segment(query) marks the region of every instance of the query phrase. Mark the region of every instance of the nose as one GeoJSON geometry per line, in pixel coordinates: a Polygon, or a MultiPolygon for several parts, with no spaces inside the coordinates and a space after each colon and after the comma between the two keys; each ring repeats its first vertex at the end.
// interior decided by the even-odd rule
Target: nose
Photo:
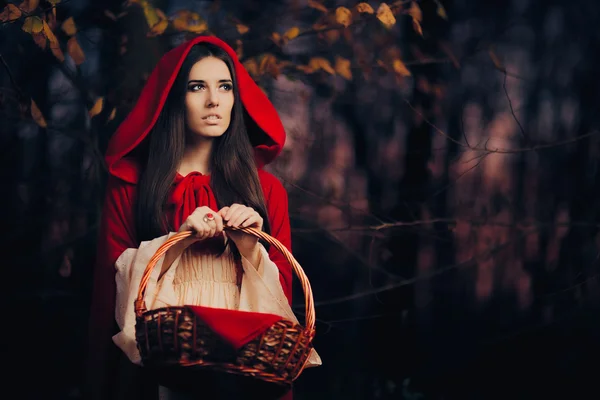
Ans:
{"type": "Polygon", "coordinates": [[[207,107],[211,108],[213,107],[217,107],[219,104],[218,94],[216,90],[209,90],[207,101],[207,107]]]}

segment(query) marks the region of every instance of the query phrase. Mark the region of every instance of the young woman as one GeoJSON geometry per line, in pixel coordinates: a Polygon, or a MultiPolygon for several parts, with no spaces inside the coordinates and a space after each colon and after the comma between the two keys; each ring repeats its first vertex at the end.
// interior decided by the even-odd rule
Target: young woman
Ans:
{"type": "MultiPolygon", "coordinates": [[[[282,185],[274,176],[262,169],[280,153],[285,141],[285,132],[275,108],[242,66],[232,48],[217,38],[200,36],[179,46],[163,56],[149,78],[136,105],[110,140],[106,158],[109,174],[99,236],[90,322],[86,393],[90,398],[111,399],[154,398],[158,392],[155,380],[124,357],[123,352],[112,342],[119,330],[115,323],[115,262],[126,258],[127,251],[179,231],[195,231],[195,236],[179,243],[166,253],[160,269],[161,278],[170,274],[176,290],[172,295],[181,303],[236,309],[240,303],[240,264],[260,272],[272,266],[278,273],[279,289],[288,308],[291,303],[292,287],[292,270],[285,258],[274,247],[267,252],[256,238],[241,232],[224,231],[225,226],[258,228],[270,234],[291,250],[291,243],[287,193],[282,185]],[[198,254],[211,258],[209,264],[198,261],[198,254]],[[169,267],[179,264],[175,272],[169,267]]],[[[161,398],[180,398],[161,387],[161,398]]]]}

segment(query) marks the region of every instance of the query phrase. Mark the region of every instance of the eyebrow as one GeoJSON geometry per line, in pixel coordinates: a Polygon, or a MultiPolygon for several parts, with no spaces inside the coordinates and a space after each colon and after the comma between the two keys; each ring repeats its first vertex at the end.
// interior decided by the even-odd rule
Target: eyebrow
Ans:
{"type": "MultiPolygon", "coordinates": [[[[189,79],[188,84],[193,83],[207,83],[203,80],[190,80],[189,79]]],[[[232,83],[232,80],[230,79],[221,79],[217,82],[220,83],[232,83]]]]}

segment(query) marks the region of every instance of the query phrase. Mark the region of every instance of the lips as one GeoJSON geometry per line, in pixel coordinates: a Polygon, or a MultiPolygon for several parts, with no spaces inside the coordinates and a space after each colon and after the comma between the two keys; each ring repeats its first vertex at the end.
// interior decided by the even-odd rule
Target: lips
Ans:
{"type": "Polygon", "coordinates": [[[217,121],[221,119],[221,118],[222,117],[217,114],[210,114],[202,118],[203,120],[212,121],[217,121]]]}

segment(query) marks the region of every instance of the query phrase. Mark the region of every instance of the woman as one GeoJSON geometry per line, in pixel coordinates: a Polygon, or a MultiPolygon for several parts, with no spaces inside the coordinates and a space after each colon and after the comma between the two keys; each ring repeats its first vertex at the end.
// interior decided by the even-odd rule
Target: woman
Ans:
{"type": "MultiPolygon", "coordinates": [[[[159,62],[149,78],[136,105],[110,140],[106,158],[109,174],[100,230],[91,311],[87,383],[88,395],[93,398],[150,398],[156,395],[156,385],[143,371],[123,358],[123,354],[111,341],[118,329],[115,325],[115,262],[128,249],[136,249],[142,243],[178,231],[195,231],[196,249],[224,253],[223,227],[249,226],[264,230],[291,250],[287,194],[280,181],[261,168],[279,155],[285,140],[285,132],[276,110],[240,63],[231,47],[215,37],[198,37],[168,52],[159,62]]],[[[226,236],[233,245],[229,246],[233,255],[258,269],[266,262],[273,262],[278,269],[280,286],[290,306],[292,291],[292,270],[286,259],[274,248],[264,254],[257,239],[243,233],[227,231],[226,236]]],[[[161,276],[190,244],[189,239],[170,249],[164,257],[161,276]]]]}

